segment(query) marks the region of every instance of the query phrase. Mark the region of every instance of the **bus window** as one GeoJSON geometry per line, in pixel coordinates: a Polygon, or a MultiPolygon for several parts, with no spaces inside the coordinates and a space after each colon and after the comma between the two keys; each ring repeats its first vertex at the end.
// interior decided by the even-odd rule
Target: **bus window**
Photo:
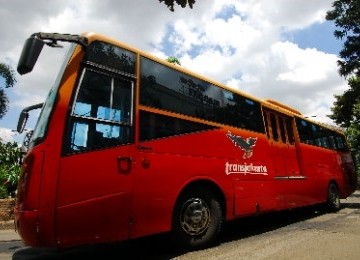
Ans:
{"type": "Polygon", "coordinates": [[[297,122],[297,126],[301,142],[304,143],[312,145],[316,144],[314,142],[314,141],[312,128],[310,123],[304,120],[298,119],[297,122]]]}
{"type": "Polygon", "coordinates": [[[266,111],[263,111],[263,115],[264,119],[265,128],[268,139],[270,138],[270,132],[269,132],[270,130],[268,124],[268,114],[270,114],[266,111]]]}
{"type": "Polygon", "coordinates": [[[140,122],[140,141],[146,141],[154,139],[168,137],[201,131],[205,130],[214,129],[214,127],[204,124],[197,123],[173,117],[162,115],[157,114],[144,111],[141,110],[139,124],[140,122]]]}
{"type": "Polygon", "coordinates": [[[302,119],[297,119],[297,125],[301,142],[304,143],[313,145],[325,148],[336,150],[342,150],[347,148],[346,145],[345,137],[339,133],[335,131],[315,124],[311,122],[306,121],[302,119]]]}
{"type": "Polygon", "coordinates": [[[294,144],[295,141],[294,140],[293,126],[292,123],[293,120],[289,118],[287,118],[285,120],[286,122],[286,126],[288,138],[288,140],[290,144],[294,144]]]}
{"type": "Polygon", "coordinates": [[[337,149],[336,140],[336,139],[334,135],[330,135],[332,134],[330,131],[329,135],[330,134],[328,137],[329,137],[330,148],[335,150],[337,149]]]}
{"type": "Polygon", "coordinates": [[[345,143],[342,137],[338,136],[337,135],[336,140],[337,146],[339,150],[345,149],[346,148],[345,143]]]}
{"type": "Polygon", "coordinates": [[[140,67],[141,65],[141,71],[140,104],[168,111],[184,114],[193,117],[250,130],[257,132],[265,133],[264,126],[262,121],[260,104],[258,101],[252,100],[241,95],[222,88],[200,79],[176,70],[141,56],[140,67]]]}
{"type": "Polygon", "coordinates": [[[120,47],[97,41],[91,44],[88,48],[85,59],[92,63],[100,64],[107,67],[116,69],[119,72],[128,76],[135,75],[136,54],[120,47]]]}
{"type": "Polygon", "coordinates": [[[67,152],[86,150],[123,144],[131,142],[132,137],[132,132],[130,128],[132,125],[132,91],[133,86],[131,81],[123,80],[89,70],[85,70],[74,104],[70,122],[66,148],[67,152]]]}
{"type": "Polygon", "coordinates": [[[313,132],[313,137],[315,141],[315,145],[320,146],[318,147],[330,148],[330,145],[328,137],[329,133],[327,130],[320,126],[313,124],[311,124],[311,125],[313,132]]]}
{"type": "Polygon", "coordinates": [[[284,144],[287,143],[286,134],[285,121],[283,117],[279,116],[278,115],[279,124],[281,139],[281,140],[284,144]]]}
{"type": "Polygon", "coordinates": [[[277,123],[275,115],[272,113],[270,113],[270,122],[272,130],[272,136],[274,141],[278,141],[279,137],[277,127],[277,123]]]}

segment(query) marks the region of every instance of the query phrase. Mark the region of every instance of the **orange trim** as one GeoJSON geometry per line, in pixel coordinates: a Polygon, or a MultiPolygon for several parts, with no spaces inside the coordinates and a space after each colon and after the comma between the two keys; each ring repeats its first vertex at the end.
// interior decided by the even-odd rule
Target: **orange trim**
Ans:
{"type": "Polygon", "coordinates": [[[269,103],[276,106],[289,111],[293,113],[298,115],[302,115],[299,111],[295,109],[285,105],[277,101],[271,100],[272,99],[267,99],[265,100],[264,101],[264,102],[269,103]]]}

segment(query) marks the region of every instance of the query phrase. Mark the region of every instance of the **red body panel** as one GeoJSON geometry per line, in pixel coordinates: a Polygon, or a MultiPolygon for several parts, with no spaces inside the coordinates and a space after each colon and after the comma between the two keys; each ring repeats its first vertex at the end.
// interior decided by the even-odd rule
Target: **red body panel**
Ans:
{"type": "MultiPolygon", "coordinates": [[[[343,197],[351,193],[345,183],[340,164],[341,155],[335,152],[302,144],[299,148],[301,161],[307,162],[299,166],[301,172],[286,171],[280,176],[275,166],[273,157],[269,155],[274,149],[263,135],[242,131],[233,131],[234,134],[258,138],[252,157],[244,159],[242,150],[234,146],[227,136],[225,130],[219,129],[141,143],[137,146],[132,145],[97,151],[61,158],[59,167],[52,167],[53,171],[47,171],[44,162],[42,179],[38,178],[36,184],[40,187],[39,205],[32,210],[22,211],[17,208],[16,213],[19,231],[26,244],[34,246],[55,246],[64,247],[87,243],[119,241],[171,230],[172,212],[178,195],[187,184],[200,180],[206,180],[217,185],[224,195],[226,202],[226,215],[227,219],[269,211],[298,207],[326,201],[327,186],[331,179],[337,182],[343,197]],[[131,157],[130,165],[119,165],[118,157],[131,157]],[[241,171],[243,166],[248,166],[247,170],[241,171]],[[55,175],[47,178],[51,174],[55,175]]],[[[293,151],[286,149],[282,156],[285,169],[288,156],[293,156],[293,151]]],[[[34,169],[32,177],[42,172],[34,169]]],[[[41,164],[33,166],[41,169],[41,164]]]]}

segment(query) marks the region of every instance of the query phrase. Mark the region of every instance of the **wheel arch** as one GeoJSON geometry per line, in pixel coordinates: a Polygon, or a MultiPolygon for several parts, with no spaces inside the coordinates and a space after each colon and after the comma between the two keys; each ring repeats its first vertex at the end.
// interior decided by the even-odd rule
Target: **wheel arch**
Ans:
{"type": "Polygon", "coordinates": [[[327,188],[328,187],[332,184],[334,184],[337,188],[341,199],[343,199],[347,198],[348,195],[345,190],[344,184],[341,180],[337,180],[333,178],[331,178],[328,183],[328,184],[327,188]]]}
{"type": "Polygon", "coordinates": [[[331,184],[334,184],[336,187],[339,193],[340,197],[341,197],[343,192],[342,191],[340,188],[339,184],[337,180],[333,178],[331,178],[328,183],[327,188],[328,189],[331,184]]]}

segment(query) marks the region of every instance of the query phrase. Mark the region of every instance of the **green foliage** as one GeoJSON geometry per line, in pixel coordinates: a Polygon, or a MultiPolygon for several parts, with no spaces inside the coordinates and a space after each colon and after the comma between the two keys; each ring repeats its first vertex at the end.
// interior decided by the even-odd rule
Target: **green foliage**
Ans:
{"type": "Polygon", "coordinates": [[[360,176],[360,77],[353,77],[348,80],[349,89],[345,91],[342,95],[336,95],[334,105],[332,108],[332,115],[328,116],[332,119],[338,124],[342,126],[347,128],[345,133],[349,144],[353,151],[354,158],[357,165],[357,172],[360,176]]]}
{"type": "Polygon", "coordinates": [[[10,143],[12,142],[3,143],[0,138],[0,198],[14,197],[21,170],[20,161],[22,157],[21,149],[18,146],[16,142],[10,143]]]}
{"type": "MultiPolygon", "coordinates": [[[[5,80],[5,88],[13,87],[15,85],[16,81],[15,74],[12,68],[9,66],[3,63],[0,63],[0,77],[3,77],[5,80]]],[[[0,119],[4,116],[7,111],[8,105],[8,99],[4,89],[3,86],[0,86],[0,119]]]]}
{"type": "Polygon", "coordinates": [[[360,154],[359,150],[360,146],[360,126],[357,124],[352,124],[351,126],[346,129],[346,132],[347,140],[352,148],[353,148],[353,153],[356,165],[357,165],[357,172],[360,176],[360,154]]]}
{"type": "Polygon", "coordinates": [[[160,4],[162,1],[168,7],[170,11],[174,12],[174,5],[175,3],[179,5],[183,8],[185,8],[187,5],[187,3],[192,10],[194,3],[195,5],[195,0],[159,0],[160,4]]]}
{"type": "Polygon", "coordinates": [[[360,77],[351,77],[348,82],[349,89],[345,91],[342,95],[335,95],[335,100],[334,105],[331,109],[333,114],[329,116],[330,118],[343,127],[349,127],[352,123],[359,122],[360,118],[359,112],[356,108],[356,104],[360,102],[360,77]]]}
{"type": "Polygon", "coordinates": [[[0,63],[0,74],[5,80],[5,87],[7,88],[12,87],[15,85],[16,81],[15,74],[13,70],[9,65],[2,63],[0,63]]]}
{"type": "Polygon", "coordinates": [[[9,102],[6,94],[4,90],[0,86],[0,119],[4,116],[7,111],[8,107],[8,102],[9,102]]]}
{"type": "Polygon", "coordinates": [[[176,65],[176,64],[180,66],[181,66],[181,63],[179,59],[175,57],[171,56],[166,59],[168,62],[176,65]]]}
{"type": "Polygon", "coordinates": [[[326,19],[329,20],[334,21],[337,28],[334,32],[334,36],[338,39],[342,39],[346,38],[342,49],[339,54],[341,60],[338,60],[339,71],[340,75],[347,77],[353,74],[360,76],[360,51],[359,53],[360,45],[360,0],[335,0],[332,5],[333,9],[327,12],[326,19]]]}
{"type": "Polygon", "coordinates": [[[342,95],[336,95],[332,110],[332,115],[328,116],[338,124],[346,128],[346,137],[352,149],[355,160],[357,164],[357,172],[360,176],[360,50],[360,0],[334,0],[332,7],[333,9],[327,12],[326,20],[334,21],[336,28],[333,35],[338,39],[344,40],[343,48],[338,55],[342,58],[337,61],[339,68],[339,74],[345,77],[349,77],[348,82],[349,89],[345,91],[342,95]]]}

